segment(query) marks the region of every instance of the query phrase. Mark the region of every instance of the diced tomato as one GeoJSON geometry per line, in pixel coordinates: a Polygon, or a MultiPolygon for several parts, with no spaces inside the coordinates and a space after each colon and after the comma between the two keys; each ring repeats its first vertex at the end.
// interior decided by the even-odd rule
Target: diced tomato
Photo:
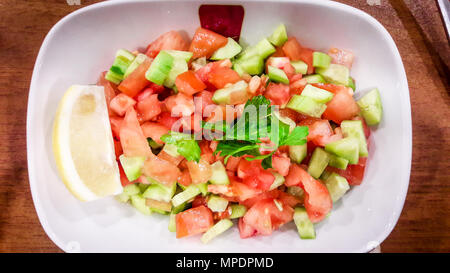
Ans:
{"type": "Polygon", "coordinates": [[[240,157],[236,157],[230,156],[226,164],[226,170],[229,170],[235,172],[237,170],[239,163],[241,159],[240,157]]]}
{"type": "Polygon", "coordinates": [[[201,114],[199,113],[194,113],[190,116],[186,116],[182,117],[179,119],[181,127],[183,132],[188,133],[192,131],[195,132],[200,132],[202,128],[201,124],[202,118],[201,114]]]}
{"type": "Polygon", "coordinates": [[[190,44],[189,51],[193,52],[193,59],[196,59],[200,57],[204,57],[208,58],[218,49],[226,45],[228,41],[227,38],[210,30],[199,27],[196,31],[190,44]]]}
{"type": "Polygon", "coordinates": [[[295,68],[292,66],[288,57],[270,57],[266,62],[266,73],[268,73],[268,66],[272,66],[283,70],[289,79],[291,79],[295,74],[295,68]]]}
{"type": "Polygon", "coordinates": [[[264,95],[274,104],[277,105],[283,105],[287,103],[289,101],[290,97],[290,92],[289,86],[281,83],[276,84],[276,83],[271,82],[267,87],[264,95]]]}
{"type": "Polygon", "coordinates": [[[255,189],[250,187],[245,184],[240,182],[235,178],[231,175],[229,175],[230,183],[229,185],[208,185],[208,191],[217,194],[223,195],[224,197],[237,198],[236,201],[243,202],[246,200],[254,197],[261,193],[261,190],[255,189]]]}
{"type": "MultiPolygon", "coordinates": [[[[105,71],[106,72],[102,72],[97,82],[98,87],[99,86],[103,86],[104,88],[105,97],[106,101],[106,105],[108,105],[109,106],[112,99],[120,92],[117,88],[117,85],[105,79],[105,76],[107,72],[105,71]]],[[[108,106],[108,111],[111,116],[111,111],[108,106]]]]}
{"type": "Polygon", "coordinates": [[[352,96],[348,94],[347,90],[339,90],[334,96],[331,101],[327,103],[327,107],[323,114],[323,118],[331,120],[339,124],[344,120],[350,120],[356,116],[359,112],[359,108],[352,96]]]}
{"type": "Polygon", "coordinates": [[[230,68],[226,67],[217,67],[212,70],[208,75],[208,81],[218,89],[224,88],[227,84],[232,84],[237,82],[241,80],[241,78],[238,73],[230,68]]]}
{"type": "Polygon", "coordinates": [[[192,179],[191,179],[189,171],[186,169],[184,170],[183,170],[181,175],[178,180],[178,184],[179,183],[182,185],[187,187],[188,186],[192,184],[192,179]]]}
{"type": "Polygon", "coordinates": [[[211,62],[201,68],[195,72],[198,77],[207,85],[207,90],[213,91],[216,89],[214,85],[209,82],[209,74],[214,70],[217,68],[222,67],[226,67],[231,68],[232,64],[230,60],[229,59],[225,59],[219,61],[211,62]]]}
{"type": "Polygon", "coordinates": [[[123,187],[125,187],[127,186],[135,183],[135,181],[132,182],[128,180],[128,179],[124,171],[122,166],[121,165],[120,161],[118,162],[120,177],[121,183],[123,187]]]}
{"type": "Polygon", "coordinates": [[[118,141],[114,140],[114,146],[116,158],[117,161],[119,157],[119,156],[123,154],[123,151],[120,141],[118,141]]]}
{"type": "Polygon", "coordinates": [[[279,199],[285,204],[293,208],[297,205],[303,203],[303,200],[301,200],[298,198],[290,194],[286,193],[282,191],[279,191],[279,194],[278,199],[279,199]]]}
{"type": "Polygon", "coordinates": [[[120,129],[123,119],[123,118],[115,116],[111,116],[110,118],[110,122],[113,135],[114,138],[118,140],[120,139],[120,129]]]}
{"type": "Polygon", "coordinates": [[[122,93],[116,96],[110,101],[109,108],[115,113],[120,116],[124,116],[126,112],[129,108],[134,106],[136,103],[136,101],[130,97],[122,93]]]}
{"type": "Polygon", "coordinates": [[[284,156],[274,155],[272,158],[272,165],[273,169],[283,176],[287,176],[289,171],[290,163],[291,165],[290,158],[284,156]]]}
{"type": "Polygon", "coordinates": [[[164,142],[159,138],[163,135],[168,133],[169,129],[163,125],[160,124],[155,122],[145,122],[145,123],[141,125],[142,130],[144,135],[146,138],[150,138],[159,144],[163,144],[164,142]]]}
{"type": "Polygon", "coordinates": [[[287,187],[299,185],[301,183],[300,176],[302,170],[299,169],[303,169],[297,164],[291,164],[290,169],[289,167],[289,172],[286,178],[285,177],[285,181],[284,185],[289,186],[287,187]]]}
{"type": "Polygon", "coordinates": [[[344,177],[345,177],[350,185],[360,185],[363,181],[367,157],[362,158],[361,156],[358,163],[356,164],[349,164],[345,170],[343,170],[331,167],[327,167],[327,170],[331,172],[335,172],[344,177]]]}
{"type": "Polygon", "coordinates": [[[274,175],[268,170],[264,170],[261,165],[261,160],[257,160],[249,161],[244,159],[239,162],[237,173],[238,171],[238,177],[242,179],[244,184],[250,187],[259,189],[264,190],[268,190],[273,183],[275,179],[274,175]]]}
{"type": "Polygon", "coordinates": [[[134,157],[138,156],[149,157],[153,157],[153,155],[146,139],[143,133],[138,120],[137,115],[134,108],[130,108],[126,113],[125,117],[120,128],[120,139],[121,143],[125,156],[134,157]]]}
{"type": "Polygon", "coordinates": [[[158,123],[164,126],[169,129],[171,129],[176,122],[178,121],[179,117],[176,117],[172,116],[170,112],[162,112],[158,117],[158,123]]]}
{"type": "Polygon", "coordinates": [[[141,101],[145,99],[151,95],[156,94],[161,94],[165,89],[165,87],[161,85],[158,85],[152,82],[151,82],[148,87],[138,94],[135,98],[137,101],[141,101]]]}
{"type": "Polygon", "coordinates": [[[251,207],[247,212],[243,218],[244,223],[248,225],[257,230],[257,233],[263,235],[270,235],[272,231],[277,229],[284,224],[288,222],[292,221],[294,212],[292,208],[284,204],[280,200],[279,203],[281,206],[281,210],[275,205],[273,197],[268,199],[260,200],[251,207]]]}
{"type": "Polygon", "coordinates": [[[171,112],[172,116],[190,116],[194,113],[195,107],[194,102],[192,96],[188,96],[182,93],[178,93],[178,94],[168,97],[165,102],[167,109],[171,112]]]}
{"type": "Polygon", "coordinates": [[[262,200],[271,199],[275,199],[279,197],[279,190],[273,190],[269,191],[265,191],[253,196],[252,197],[242,201],[239,202],[247,207],[251,207],[255,204],[262,200]]]}
{"type": "Polygon", "coordinates": [[[289,118],[295,122],[298,123],[308,118],[308,116],[301,114],[293,110],[288,108],[283,108],[285,109],[279,109],[280,116],[289,118]]]}
{"type": "Polygon", "coordinates": [[[147,59],[141,64],[121,82],[118,88],[121,92],[131,97],[134,97],[147,86],[150,82],[146,79],[145,74],[152,63],[152,59],[147,59]]]}
{"type": "Polygon", "coordinates": [[[188,161],[187,164],[191,177],[193,183],[196,184],[206,183],[211,177],[212,173],[212,170],[210,165],[208,162],[201,158],[199,162],[193,161],[188,161]]]}
{"type": "Polygon", "coordinates": [[[322,146],[323,147],[327,144],[334,141],[338,140],[342,138],[342,134],[334,134],[331,126],[328,120],[323,120],[314,118],[310,118],[298,123],[301,125],[307,126],[309,130],[309,133],[307,137],[307,140],[312,142],[318,146],[322,146]]]}
{"type": "Polygon", "coordinates": [[[205,89],[206,85],[197,77],[196,73],[190,70],[189,70],[177,76],[175,83],[177,88],[179,92],[183,93],[186,95],[190,96],[196,93],[205,89]]]}
{"type": "Polygon", "coordinates": [[[284,57],[286,56],[281,46],[277,46],[279,47],[276,47],[276,51],[269,57],[284,57]]]}
{"type": "Polygon", "coordinates": [[[306,85],[308,84],[306,79],[301,79],[294,81],[292,80],[289,86],[290,90],[290,92],[293,96],[295,94],[297,95],[301,95],[302,92],[306,85]]]}
{"type": "Polygon", "coordinates": [[[214,105],[213,100],[212,102],[213,92],[205,91],[201,91],[194,96],[194,99],[195,111],[202,114],[205,108],[210,105],[214,105]]]}
{"type": "Polygon", "coordinates": [[[180,238],[205,232],[214,224],[211,210],[206,207],[202,205],[202,206],[195,207],[179,213],[176,216],[176,237],[180,238]]]}
{"type": "Polygon", "coordinates": [[[158,95],[157,94],[153,94],[142,100],[138,102],[136,108],[138,112],[138,119],[139,117],[142,122],[147,121],[152,119],[157,116],[161,113],[161,109],[160,102],[158,99],[158,95]]]}
{"type": "Polygon", "coordinates": [[[201,150],[201,158],[202,158],[207,162],[210,164],[214,163],[215,159],[213,152],[210,147],[208,141],[204,140],[199,142],[199,146],[201,150]]]}
{"type": "Polygon", "coordinates": [[[173,156],[164,151],[160,151],[157,156],[158,158],[169,162],[176,166],[178,166],[180,163],[184,158],[183,156],[179,155],[176,157],[173,156]]]}
{"type": "Polygon", "coordinates": [[[220,212],[213,212],[213,218],[215,221],[219,221],[223,219],[229,219],[231,214],[230,211],[230,207],[226,207],[228,208],[224,210],[226,211],[220,212]]]}
{"type": "Polygon", "coordinates": [[[194,208],[199,206],[203,206],[202,205],[207,207],[207,201],[205,197],[201,195],[197,195],[194,199],[192,203],[192,207],[194,208]]]}
{"type": "Polygon", "coordinates": [[[314,83],[313,86],[326,90],[334,94],[336,94],[342,91],[345,91],[348,95],[353,96],[353,89],[350,88],[342,85],[338,85],[327,83],[314,83]]]}
{"type": "Polygon", "coordinates": [[[189,44],[184,39],[179,32],[175,31],[170,31],[165,33],[160,36],[154,41],[148,45],[146,51],[146,55],[153,58],[162,50],[176,50],[187,51],[189,44]]]}
{"type": "Polygon", "coordinates": [[[332,208],[332,201],[326,186],[317,180],[315,180],[305,169],[299,168],[299,176],[301,181],[301,185],[305,192],[304,206],[307,212],[308,216],[313,223],[316,223],[324,219],[328,213],[332,208]]]}
{"type": "Polygon", "coordinates": [[[308,65],[308,69],[307,73],[310,74],[314,72],[313,61],[313,53],[314,51],[308,48],[303,48],[300,44],[295,37],[290,37],[283,46],[282,48],[286,56],[290,58],[292,61],[301,60],[307,64],[308,65]]]}
{"type": "Polygon", "coordinates": [[[332,59],[331,62],[335,64],[340,64],[345,66],[351,69],[352,64],[354,59],[354,56],[352,52],[335,48],[331,48],[328,52],[328,54],[331,58],[332,59]]]}
{"type": "Polygon", "coordinates": [[[159,158],[154,156],[145,161],[143,169],[143,175],[149,176],[153,178],[159,182],[166,185],[171,185],[176,182],[181,174],[181,172],[178,167],[174,164],[168,161],[159,158]]]}
{"type": "Polygon", "coordinates": [[[257,235],[257,230],[251,226],[244,223],[243,218],[239,218],[238,225],[240,236],[240,238],[244,239],[247,238],[257,235]]]}

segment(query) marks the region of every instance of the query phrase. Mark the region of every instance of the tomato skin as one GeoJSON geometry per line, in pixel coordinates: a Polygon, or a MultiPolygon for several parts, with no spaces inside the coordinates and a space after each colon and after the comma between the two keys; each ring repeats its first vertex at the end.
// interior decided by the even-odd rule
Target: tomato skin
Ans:
{"type": "Polygon", "coordinates": [[[109,106],[110,110],[117,114],[119,116],[124,116],[126,112],[129,108],[134,106],[136,103],[136,101],[130,97],[122,93],[114,97],[110,102],[109,106]]]}
{"type": "Polygon", "coordinates": [[[123,118],[115,116],[110,116],[110,122],[113,135],[114,138],[118,140],[120,139],[120,129],[123,119],[123,118]]]}
{"type": "Polygon", "coordinates": [[[291,61],[301,60],[307,64],[308,66],[307,74],[310,74],[314,72],[313,61],[313,53],[314,51],[308,48],[303,48],[300,44],[295,37],[289,37],[288,39],[283,46],[282,49],[286,56],[290,58],[291,61]]]}
{"type": "Polygon", "coordinates": [[[299,185],[301,182],[300,178],[301,170],[300,171],[301,167],[297,164],[291,164],[290,169],[289,167],[289,172],[286,178],[285,177],[285,182],[284,184],[289,187],[299,185]]]}
{"type": "Polygon", "coordinates": [[[206,232],[213,224],[213,216],[211,210],[203,205],[197,207],[189,209],[180,213],[176,214],[176,237],[180,238],[201,233],[206,232]]]}
{"type": "Polygon", "coordinates": [[[197,195],[194,199],[192,203],[192,207],[204,206],[207,207],[207,201],[205,197],[201,195],[197,195]]]}
{"type": "Polygon", "coordinates": [[[264,94],[273,104],[278,105],[283,105],[287,103],[290,99],[290,92],[289,86],[281,83],[275,84],[277,83],[270,82],[266,89],[265,93],[264,94]]]}
{"type": "Polygon", "coordinates": [[[159,124],[160,123],[152,122],[148,121],[141,125],[142,130],[144,135],[146,138],[150,138],[159,144],[164,144],[163,140],[162,142],[160,138],[160,137],[169,132],[169,129],[163,125],[159,124]]]}
{"type": "Polygon", "coordinates": [[[205,89],[206,85],[197,77],[196,73],[190,70],[189,70],[177,76],[176,80],[175,81],[176,86],[179,92],[183,93],[186,95],[190,96],[196,93],[205,89]]]}
{"type": "Polygon", "coordinates": [[[121,92],[131,97],[134,97],[147,86],[151,83],[145,78],[145,74],[152,62],[152,59],[147,59],[140,65],[121,82],[118,88],[121,92]]]}
{"type": "Polygon", "coordinates": [[[226,164],[226,170],[232,171],[235,172],[237,170],[239,163],[241,159],[240,157],[236,157],[230,156],[226,164]]]}
{"type": "Polygon", "coordinates": [[[307,212],[308,216],[313,223],[319,222],[325,218],[328,213],[332,208],[332,201],[328,191],[325,185],[320,182],[312,177],[305,169],[298,169],[301,182],[300,186],[304,189],[305,192],[304,205],[307,212]]]}
{"type": "Polygon", "coordinates": [[[215,159],[215,157],[213,154],[213,152],[210,147],[208,141],[204,140],[198,143],[201,150],[201,158],[202,158],[207,162],[210,164],[214,163],[215,159]]]}
{"type": "Polygon", "coordinates": [[[129,157],[138,156],[149,157],[154,156],[143,133],[134,108],[127,109],[127,111],[124,119],[120,127],[120,140],[125,156],[129,157]]]}
{"type": "Polygon", "coordinates": [[[114,146],[116,158],[116,160],[119,160],[120,155],[124,154],[123,153],[123,151],[120,141],[118,141],[114,140],[114,146]]]}
{"type": "Polygon", "coordinates": [[[237,82],[241,80],[241,78],[238,73],[230,68],[226,67],[217,67],[212,70],[208,75],[208,80],[215,88],[220,89],[224,88],[227,84],[232,84],[237,82]]]}
{"type": "Polygon", "coordinates": [[[336,169],[338,168],[328,167],[326,168],[328,171],[335,172],[342,176],[346,178],[349,184],[353,186],[361,184],[363,180],[365,171],[366,161],[367,163],[367,159],[366,157],[364,158],[359,158],[359,162],[356,164],[350,164],[348,165],[346,170],[336,169]]]}
{"type": "Polygon", "coordinates": [[[212,102],[213,92],[206,91],[202,91],[198,93],[194,96],[195,113],[196,112],[202,114],[207,106],[212,105],[214,105],[213,100],[212,102]]]}
{"type": "Polygon", "coordinates": [[[138,112],[138,116],[142,122],[147,121],[152,119],[157,116],[161,113],[161,109],[160,102],[158,99],[158,95],[157,94],[153,94],[142,100],[138,102],[136,108],[138,112]]]}
{"type": "Polygon", "coordinates": [[[162,159],[155,156],[153,156],[145,161],[143,169],[143,175],[149,176],[153,178],[159,182],[165,185],[170,186],[177,181],[181,174],[181,172],[177,166],[171,162],[162,159]]]}
{"type": "Polygon", "coordinates": [[[175,31],[170,31],[163,34],[147,46],[146,52],[145,54],[151,58],[153,58],[162,50],[178,50],[185,51],[188,49],[189,45],[180,34],[179,32],[175,31]]]}
{"type": "Polygon", "coordinates": [[[188,167],[191,177],[193,184],[199,184],[209,182],[207,181],[211,178],[212,172],[210,164],[205,160],[206,159],[201,158],[198,163],[194,161],[187,161],[186,163],[188,167]]]}
{"type": "Polygon", "coordinates": [[[208,58],[218,49],[226,45],[228,41],[227,38],[210,30],[199,27],[196,31],[192,39],[189,49],[189,51],[193,52],[193,60],[200,57],[204,57],[208,58]]]}
{"type": "Polygon", "coordinates": [[[250,161],[243,159],[239,162],[237,171],[238,177],[242,179],[244,184],[250,187],[257,189],[264,190],[268,190],[273,183],[275,179],[274,175],[268,170],[264,170],[261,165],[261,160],[256,160],[250,161]]]}
{"type": "Polygon", "coordinates": [[[359,108],[352,96],[348,94],[347,90],[339,90],[334,96],[331,101],[327,103],[327,107],[323,114],[323,118],[331,120],[339,124],[344,120],[350,120],[356,116],[359,112],[359,108]]]}

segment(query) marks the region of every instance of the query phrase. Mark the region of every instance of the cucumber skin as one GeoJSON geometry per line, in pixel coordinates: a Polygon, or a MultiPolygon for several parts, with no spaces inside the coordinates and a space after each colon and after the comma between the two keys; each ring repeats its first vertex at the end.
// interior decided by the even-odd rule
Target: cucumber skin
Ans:
{"type": "Polygon", "coordinates": [[[207,243],[211,240],[224,232],[233,226],[233,222],[231,220],[227,219],[222,219],[213,226],[205,233],[202,235],[201,239],[202,243],[206,244],[207,243]]]}
{"type": "Polygon", "coordinates": [[[358,99],[357,104],[361,111],[361,113],[367,124],[367,125],[372,126],[376,125],[380,123],[383,115],[383,109],[380,95],[379,90],[376,88],[370,91],[359,100],[358,99]]]}
{"type": "Polygon", "coordinates": [[[367,143],[365,135],[363,126],[362,121],[358,120],[347,120],[341,122],[341,129],[344,136],[345,137],[354,137],[358,139],[359,145],[359,155],[360,157],[364,157],[368,156],[368,152],[367,143]]]}
{"type": "Polygon", "coordinates": [[[316,237],[315,231],[313,223],[309,220],[306,210],[303,208],[297,207],[296,209],[295,207],[294,217],[294,221],[296,225],[298,233],[301,239],[315,239],[316,237]]]}
{"type": "Polygon", "coordinates": [[[314,151],[312,155],[311,159],[309,163],[308,170],[307,170],[310,175],[316,179],[318,179],[321,175],[329,163],[330,159],[330,155],[320,147],[317,147],[314,151]]]}

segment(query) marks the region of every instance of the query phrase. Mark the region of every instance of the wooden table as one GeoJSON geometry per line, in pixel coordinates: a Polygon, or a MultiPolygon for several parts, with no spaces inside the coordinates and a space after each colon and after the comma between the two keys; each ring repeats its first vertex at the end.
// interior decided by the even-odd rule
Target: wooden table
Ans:
{"type": "MultiPolygon", "coordinates": [[[[409,82],[412,109],[413,131],[413,158],[409,191],[403,211],[398,223],[391,235],[383,242],[381,248],[383,252],[450,252],[450,210],[449,206],[450,164],[450,111],[449,68],[450,56],[449,45],[436,3],[430,0],[360,0],[356,1],[344,0],[343,2],[363,10],[373,16],[383,24],[393,37],[402,56],[409,82]]],[[[34,63],[43,39],[52,26],[64,16],[77,9],[97,1],[81,0],[82,6],[69,6],[65,0],[0,0],[0,252],[57,252],[61,251],[46,235],[39,222],[32,202],[27,174],[26,139],[26,123],[27,97],[34,63]]]]}

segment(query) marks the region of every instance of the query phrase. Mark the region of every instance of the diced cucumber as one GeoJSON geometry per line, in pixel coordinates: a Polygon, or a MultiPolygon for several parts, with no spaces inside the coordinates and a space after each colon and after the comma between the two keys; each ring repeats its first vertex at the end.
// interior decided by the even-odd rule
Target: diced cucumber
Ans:
{"type": "Polygon", "coordinates": [[[281,24],[277,26],[277,27],[274,31],[271,36],[267,38],[269,42],[273,44],[275,46],[280,46],[284,44],[287,40],[288,38],[286,28],[284,24],[281,24]]]}
{"type": "Polygon", "coordinates": [[[135,195],[140,193],[140,189],[139,189],[138,185],[134,184],[132,184],[125,186],[123,189],[123,193],[124,193],[130,196],[135,195]]]}
{"type": "Polygon", "coordinates": [[[308,65],[304,62],[300,60],[296,61],[291,61],[291,64],[294,68],[296,73],[305,74],[307,73],[308,65]]]}
{"type": "Polygon", "coordinates": [[[196,185],[192,185],[188,187],[184,190],[184,191],[177,194],[172,198],[172,205],[176,207],[188,201],[201,193],[200,189],[196,185]]]}
{"type": "Polygon", "coordinates": [[[110,69],[110,71],[114,72],[122,76],[122,77],[125,75],[126,71],[135,58],[135,57],[132,53],[127,50],[123,49],[117,50],[116,57],[113,64],[110,69]]]}
{"type": "Polygon", "coordinates": [[[348,86],[349,73],[349,69],[345,66],[337,64],[331,64],[326,68],[317,67],[315,71],[319,74],[323,76],[323,77],[326,81],[335,84],[348,86]]]}
{"type": "Polygon", "coordinates": [[[131,204],[140,212],[146,215],[150,215],[152,212],[151,207],[150,209],[147,205],[146,207],[146,201],[144,197],[143,197],[139,194],[140,195],[135,195],[131,196],[131,204]]]}
{"type": "Polygon", "coordinates": [[[329,192],[331,198],[333,202],[335,202],[339,200],[350,188],[347,179],[335,173],[333,173],[325,180],[325,184],[329,192]]]}
{"type": "Polygon", "coordinates": [[[187,187],[179,183],[176,184],[181,188],[182,191],[186,190],[187,187]]]}
{"type": "Polygon", "coordinates": [[[177,157],[180,156],[180,155],[177,150],[178,150],[177,146],[174,144],[166,143],[168,144],[165,144],[162,150],[168,154],[173,157],[177,157]]]}
{"type": "Polygon", "coordinates": [[[170,213],[172,208],[172,204],[169,202],[158,201],[156,200],[150,199],[146,199],[146,205],[152,209],[152,211],[162,214],[166,214],[170,213]]]}
{"type": "Polygon", "coordinates": [[[130,199],[130,195],[129,195],[124,192],[121,193],[115,196],[116,200],[117,200],[122,203],[127,203],[130,199]]]}
{"type": "Polygon", "coordinates": [[[129,63],[130,63],[134,60],[136,56],[132,53],[129,51],[125,49],[119,49],[116,53],[115,57],[117,58],[121,58],[129,63]]]}
{"type": "Polygon", "coordinates": [[[212,174],[212,175],[209,181],[211,184],[220,185],[228,185],[229,183],[229,179],[225,168],[222,162],[220,161],[216,161],[215,163],[211,164],[212,174]]]}
{"type": "Polygon", "coordinates": [[[151,185],[149,184],[137,183],[138,187],[140,191],[140,193],[146,192],[144,191],[151,185]]]}
{"type": "Polygon", "coordinates": [[[194,70],[195,71],[196,71],[205,66],[206,66],[207,62],[206,57],[202,57],[197,59],[196,59],[191,62],[191,65],[194,70]]]}
{"type": "Polygon", "coordinates": [[[287,193],[293,195],[293,196],[299,198],[297,199],[302,199],[304,196],[304,192],[302,188],[298,186],[290,186],[292,187],[287,187],[287,193]]]}
{"type": "Polygon", "coordinates": [[[354,92],[356,90],[356,86],[353,78],[351,77],[349,77],[348,84],[347,86],[353,89],[354,92]]]}
{"type": "Polygon", "coordinates": [[[210,211],[217,212],[224,212],[226,209],[228,205],[228,200],[225,199],[217,195],[212,195],[210,196],[209,197],[207,203],[208,208],[212,210],[210,211]]]}
{"type": "Polygon", "coordinates": [[[364,157],[368,156],[368,152],[366,139],[362,122],[361,120],[347,120],[341,122],[341,129],[344,136],[345,137],[353,137],[359,140],[359,155],[360,157],[364,157]]]}
{"type": "Polygon", "coordinates": [[[263,59],[265,59],[276,51],[275,47],[266,39],[263,39],[255,45],[255,47],[257,50],[259,56],[263,59]]]}
{"type": "Polygon", "coordinates": [[[344,158],[348,160],[350,164],[357,164],[359,157],[359,140],[355,138],[351,137],[348,137],[329,143],[325,145],[325,151],[332,153],[337,156],[344,158]]]}
{"type": "Polygon", "coordinates": [[[160,144],[151,139],[152,138],[147,138],[148,143],[151,148],[154,149],[158,149],[164,146],[162,145],[164,144],[160,144]]]}
{"type": "Polygon", "coordinates": [[[324,53],[320,52],[313,52],[313,66],[316,67],[324,68],[328,68],[331,62],[331,57],[328,55],[324,53]]]}
{"type": "Polygon", "coordinates": [[[143,194],[143,197],[150,199],[156,200],[157,201],[169,203],[174,195],[175,193],[176,187],[176,183],[174,183],[170,186],[168,186],[155,182],[157,181],[152,181],[152,184],[148,186],[148,187],[143,194]]]}
{"type": "Polygon", "coordinates": [[[234,70],[242,77],[243,74],[246,73],[246,72],[238,62],[234,62],[233,65],[232,69],[234,70]]]}
{"type": "Polygon", "coordinates": [[[216,90],[212,98],[212,101],[217,104],[230,104],[231,98],[231,94],[235,93],[236,94],[247,94],[248,83],[243,80],[240,81],[235,83],[229,86],[222,89],[216,90]]]}
{"type": "Polygon", "coordinates": [[[375,88],[362,97],[357,103],[361,111],[361,113],[367,124],[370,126],[376,125],[380,123],[382,116],[383,109],[379,92],[377,88],[375,88]]]}
{"type": "Polygon", "coordinates": [[[324,181],[333,173],[328,171],[326,170],[325,170],[320,177],[320,180],[324,181]]]}
{"type": "Polygon", "coordinates": [[[183,211],[188,207],[187,203],[182,203],[181,205],[174,207],[176,206],[172,206],[172,210],[171,212],[172,214],[176,214],[183,211]]]}
{"type": "Polygon", "coordinates": [[[312,222],[310,220],[305,209],[306,208],[302,208],[299,207],[295,208],[294,217],[293,216],[300,238],[303,239],[315,239],[316,236],[314,226],[312,222]]]}
{"type": "Polygon", "coordinates": [[[272,172],[272,174],[273,174],[275,178],[274,181],[270,187],[269,191],[270,190],[272,190],[277,188],[283,184],[284,184],[285,180],[285,178],[283,176],[276,172],[272,172]]]}
{"type": "Polygon", "coordinates": [[[224,47],[220,48],[214,52],[210,59],[213,60],[231,59],[237,55],[241,52],[242,48],[235,40],[229,37],[228,36],[228,41],[226,45],[224,47]]]}
{"type": "Polygon", "coordinates": [[[125,78],[130,74],[141,64],[145,61],[148,57],[144,54],[139,53],[133,61],[128,67],[125,73],[123,78],[125,78]]]}
{"type": "Polygon", "coordinates": [[[320,75],[318,74],[313,74],[311,75],[305,76],[304,78],[307,82],[307,83],[311,84],[316,83],[326,83],[325,79],[320,75]]]}
{"type": "Polygon", "coordinates": [[[326,109],[326,105],[318,102],[308,97],[299,95],[293,95],[290,100],[286,106],[286,107],[296,111],[302,114],[303,114],[314,117],[320,118],[323,113],[326,109]]]}
{"type": "Polygon", "coordinates": [[[347,159],[330,154],[330,157],[329,166],[345,170],[346,169],[349,162],[347,159]]]}
{"type": "Polygon", "coordinates": [[[140,177],[141,175],[141,170],[143,166],[145,161],[145,157],[126,157],[126,156],[122,154],[119,158],[122,167],[129,181],[133,181],[140,177]]]}
{"type": "Polygon", "coordinates": [[[122,80],[123,78],[124,77],[114,72],[112,72],[111,70],[107,72],[105,76],[105,79],[116,84],[119,84],[122,80]]]}
{"type": "Polygon", "coordinates": [[[173,66],[174,58],[174,57],[165,51],[161,51],[155,58],[147,71],[145,75],[146,79],[150,81],[159,85],[163,85],[164,82],[173,66]]]}
{"type": "Polygon", "coordinates": [[[196,184],[197,187],[200,191],[203,196],[206,196],[208,193],[207,189],[208,187],[208,183],[199,183],[201,184],[196,184]]]}
{"type": "Polygon", "coordinates": [[[168,230],[171,232],[176,232],[176,214],[171,213],[169,217],[169,221],[168,230]]]}
{"type": "Polygon", "coordinates": [[[268,68],[268,73],[269,79],[275,82],[281,82],[279,83],[289,84],[289,80],[286,74],[283,70],[280,69],[269,65],[268,68]]]}
{"type": "Polygon", "coordinates": [[[166,52],[171,55],[174,59],[181,59],[185,61],[185,62],[189,62],[189,61],[193,55],[193,53],[188,51],[170,50],[163,50],[166,52]]]}
{"type": "Polygon", "coordinates": [[[305,88],[303,90],[301,94],[303,96],[309,97],[320,103],[326,103],[330,101],[333,98],[334,94],[330,92],[320,88],[318,88],[310,84],[307,84],[305,88]]]}
{"type": "Polygon", "coordinates": [[[163,85],[169,88],[172,88],[175,84],[176,77],[180,74],[181,74],[187,71],[188,67],[187,62],[183,59],[179,58],[175,58],[173,61],[173,66],[166,78],[163,85]]]}
{"type": "Polygon", "coordinates": [[[256,55],[253,56],[245,59],[239,60],[237,62],[241,70],[251,75],[258,75],[262,73],[264,68],[264,59],[260,57],[262,56],[256,55]]]}
{"type": "Polygon", "coordinates": [[[296,163],[301,163],[307,155],[307,145],[306,143],[302,145],[297,145],[289,146],[289,156],[292,161],[296,163]]]}
{"type": "Polygon", "coordinates": [[[308,169],[308,173],[315,178],[318,179],[327,166],[330,160],[330,155],[320,147],[317,147],[314,151],[310,160],[308,169]]]}
{"type": "Polygon", "coordinates": [[[247,211],[247,210],[246,206],[237,204],[234,204],[230,206],[231,210],[230,219],[233,219],[243,217],[247,211]]]}
{"type": "Polygon", "coordinates": [[[202,242],[206,244],[207,243],[217,236],[221,234],[233,226],[233,222],[231,220],[227,219],[222,219],[213,226],[206,232],[202,235],[201,240],[202,242]]]}

